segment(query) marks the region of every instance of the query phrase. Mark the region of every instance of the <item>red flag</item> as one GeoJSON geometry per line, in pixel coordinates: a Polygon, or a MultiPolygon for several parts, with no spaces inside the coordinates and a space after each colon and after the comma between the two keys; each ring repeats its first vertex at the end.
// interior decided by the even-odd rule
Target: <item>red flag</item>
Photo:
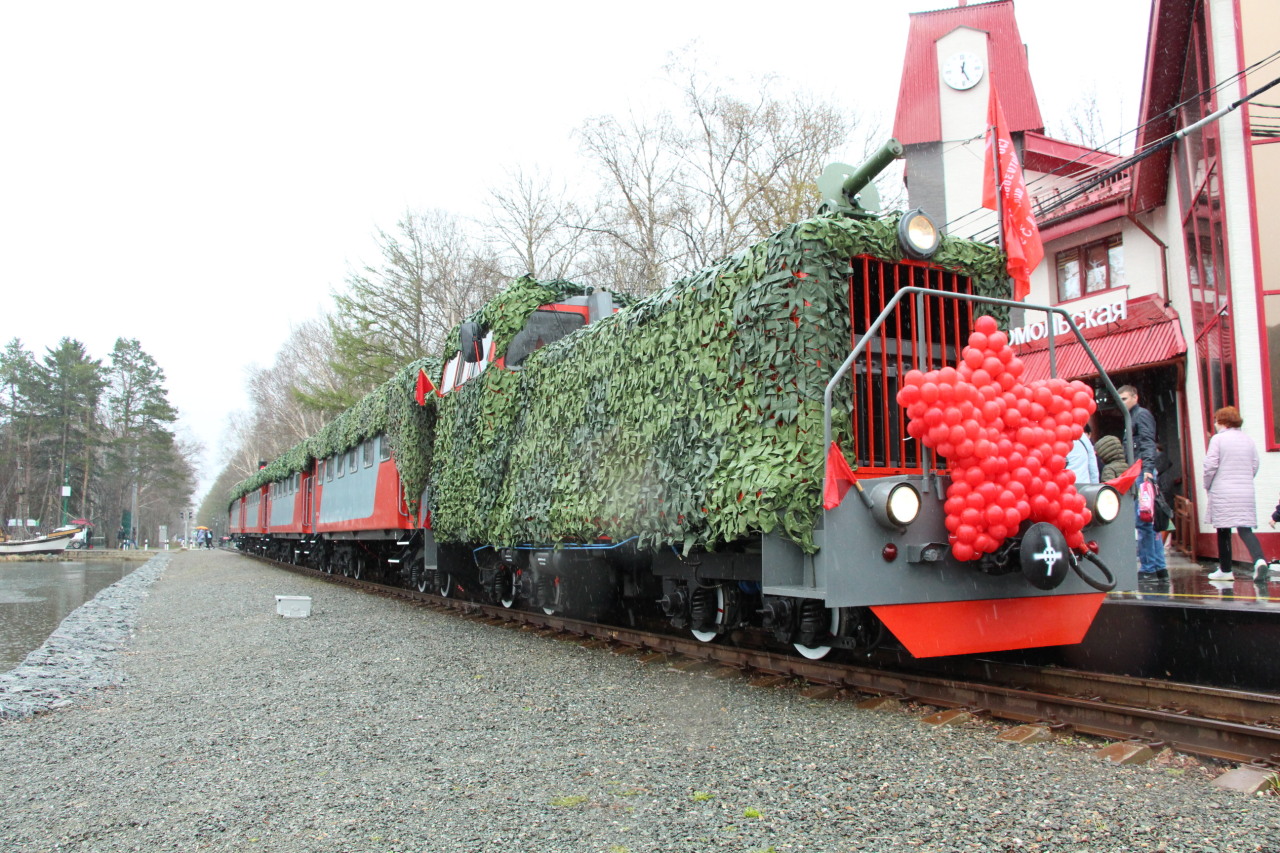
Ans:
{"type": "Polygon", "coordinates": [[[1002,230],[1009,274],[1014,280],[1014,299],[1020,301],[1026,299],[1030,289],[1030,274],[1043,259],[1044,251],[1038,228],[1033,217],[1031,199],[1026,187],[1020,162],[996,93],[996,88],[993,82],[990,87],[988,128],[984,177],[983,207],[996,210],[996,173],[994,151],[998,148],[1000,194],[1003,208],[1002,230]]]}
{"type": "Polygon", "coordinates": [[[1142,460],[1140,459],[1133,463],[1133,465],[1117,478],[1107,481],[1107,485],[1111,485],[1122,495],[1130,491],[1134,482],[1142,474],[1142,460]]]}
{"type": "Polygon", "coordinates": [[[415,399],[420,406],[425,404],[426,395],[436,389],[430,379],[426,375],[424,370],[420,369],[416,382],[415,399]]]}
{"type": "Polygon", "coordinates": [[[835,441],[830,444],[824,481],[824,509],[830,510],[839,506],[849,489],[855,485],[856,479],[851,469],[835,441]]]}

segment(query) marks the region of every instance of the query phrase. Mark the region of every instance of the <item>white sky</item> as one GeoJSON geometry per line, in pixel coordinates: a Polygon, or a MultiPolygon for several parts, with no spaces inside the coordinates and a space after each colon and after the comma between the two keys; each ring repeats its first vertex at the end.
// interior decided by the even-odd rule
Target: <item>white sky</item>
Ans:
{"type": "MultiPolygon", "coordinates": [[[[243,387],[248,366],[269,366],[294,325],[321,314],[349,268],[374,260],[374,229],[391,230],[405,209],[440,209],[482,218],[488,189],[517,167],[571,181],[584,167],[573,132],[590,116],[623,115],[636,103],[679,105],[661,70],[671,54],[693,44],[700,69],[742,80],[777,74],[781,91],[803,91],[880,118],[888,139],[902,68],[909,12],[950,7],[956,0],[813,0],[792,4],[751,0],[660,0],[623,4],[553,0],[542,3],[314,2],[26,2],[4,0],[0,13],[0,346],[17,336],[38,359],[64,335],[84,342],[92,357],[105,358],[117,337],[136,337],[166,372],[170,398],[182,414],[178,431],[206,445],[202,490],[218,475],[227,413],[248,408],[243,387]]],[[[1138,104],[1150,0],[1019,0],[1015,7],[1047,129],[1052,134],[1068,109],[1093,87],[1112,128],[1131,128],[1138,104]]]]}

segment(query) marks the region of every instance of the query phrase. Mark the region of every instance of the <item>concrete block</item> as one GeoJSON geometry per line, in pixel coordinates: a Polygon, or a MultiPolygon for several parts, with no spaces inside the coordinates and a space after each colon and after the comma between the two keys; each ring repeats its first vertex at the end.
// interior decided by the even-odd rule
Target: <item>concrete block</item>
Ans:
{"type": "Polygon", "coordinates": [[[1280,781],[1280,772],[1270,769],[1247,766],[1241,766],[1225,773],[1213,780],[1214,786],[1249,794],[1254,794],[1274,786],[1280,781]]]}
{"type": "Polygon", "coordinates": [[[974,715],[970,712],[960,709],[947,709],[928,715],[923,718],[923,722],[932,725],[959,725],[970,721],[974,719],[974,715]]]}
{"type": "Polygon", "coordinates": [[[1123,764],[1142,764],[1154,757],[1154,751],[1145,744],[1133,742],[1120,742],[1112,744],[1097,751],[1095,755],[1112,763],[1123,764]]]}
{"type": "Polygon", "coordinates": [[[1053,735],[1048,727],[1028,724],[1014,727],[999,734],[998,739],[1009,742],[1018,743],[1039,743],[1052,740],[1053,735]]]}

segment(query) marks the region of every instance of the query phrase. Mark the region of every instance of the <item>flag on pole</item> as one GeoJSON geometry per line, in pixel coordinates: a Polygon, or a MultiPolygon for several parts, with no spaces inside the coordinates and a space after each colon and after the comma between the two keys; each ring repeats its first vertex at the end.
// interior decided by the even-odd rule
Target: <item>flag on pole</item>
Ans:
{"type": "Polygon", "coordinates": [[[416,383],[415,398],[417,402],[420,406],[425,405],[426,395],[436,389],[425,373],[425,371],[420,368],[416,383]]]}
{"type": "Polygon", "coordinates": [[[1038,228],[1033,217],[1031,199],[1024,181],[1022,167],[997,96],[995,84],[990,83],[988,127],[986,149],[983,206],[993,210],[1003,209],[1001,227],[1004,238],[1004,249],[1008,257],[1007,269],[1014,282],[1014,299],[1020,301],[1026,299],[1030,289],[1030,274],[1044,257],[1044,251],[1038,228]],[[996,192],[998,183],[1000,194],[999,203],[996,192]]]}
{"type": "Polygon", "coordinates": [[[824,481],[824,509],[829,510],[838,507],[849,490],[856,482],[856,478],[836,442],[833,441],[830,446],[827,459],[824,481]]]}

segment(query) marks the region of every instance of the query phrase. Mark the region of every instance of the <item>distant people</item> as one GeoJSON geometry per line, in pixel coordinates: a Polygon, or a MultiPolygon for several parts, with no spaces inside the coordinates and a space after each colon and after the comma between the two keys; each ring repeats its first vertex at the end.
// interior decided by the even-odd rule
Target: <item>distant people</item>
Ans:
{"type": "Polygon", "coordinates": [[[1086,423],[1083,434],[1074,441],[1066,458],[1066,467],[1075,474],[1075,486],[1100,482],[1098,460],[1095,449],[1090,438],[1091,428],[1086,423]]]}
{"type": "Polygon", "coordinates": [[[1214,420],[1216,433],[1210,440],[1203,465],[1205,486],[1209,496],[1208,521],[1217,531],[1217,545],[1219,553],[1219,569],[1208,576],[1216,580],[1233,578],[1231,527],[1235,529],[1253,561],[1254,581],[1266,582],[1268,578],[1268,565],[1253,529],[1257,522],[1256,502],[1253,482],[1259,467],[1257,450],[1251,438],[1241,431],[1242,419],[1237,407],[1227,406],[1216,411],[1214,420]]]}
{"type": "Polygon", "coordinates": [[[1095,447],[1096,456],[1100,469],[1099,474],[1101,482],[1107,482],[1116,478],[1123,474],[1127,467],[1123,442],[1118,436],[1106,435],[1097,440],[1095,447]]]}
{"type": "MultiPolygon", "coordinates": [[[[1142,466],[1142,482],[1151,482],[1154,489],[1157,478],[1156,454],[1157,434],[1155,419],[1151,412],[1139,404],[1139,394],[1134,386],[1126,385],[1118,389],[1120,400],[1129,410],[1134,451],[1142,466]]],[[[1168,575],[1162,539],[1157,535],[1152,520],[1143,521],[1135,501],[1135,520],[1138,537],[1138,547],[1139,575],[1148,579],[1167,579],[1168,575]]]]}

